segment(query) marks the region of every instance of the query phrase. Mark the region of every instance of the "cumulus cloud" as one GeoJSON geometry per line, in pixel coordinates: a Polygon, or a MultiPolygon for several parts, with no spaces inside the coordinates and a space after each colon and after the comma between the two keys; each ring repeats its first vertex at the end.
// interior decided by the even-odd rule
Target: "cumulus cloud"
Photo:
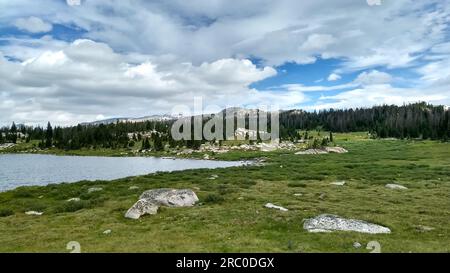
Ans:
{"type": "Polygon", "coordinates": [[[8,120],[15,120],[19,122],[42,122],[42,120],[50,119],[63,124],[70,124],[95,118],[100,115],[108,117],[115,116],[136,116],[153,113],[169,112],[174,104],[189,104],[193,97],[198,96],[202,97],[205,103],[223,106],[230,105],[241,105],[245,103],[263,103],[266,99],[268,104],[278,97],[283,105],[301,102],[302,96],[294,92],[286,93],[261,92],[247,87],[252,83],[276,75],[276,71],[270,67],[259,68],[247,59],[221,59],[210,63],[205,62],[197,66],[191,63],[164,65],[160,66],[149,55],[146,61],[135,64],[133,56],[116,53],[108,45],[88,40],[77,40],[60,50],[44,52],[37,57],[28,59],[20,64],[9,61],[0,55],[0,74],[4,80],[0,85],[0,92],[2,99],[0,106],[0,114],[8,120]]]}
{"type": "Polygon", "coordinates": [[[41,19],[37,17],[31,16],[32,17],[24,18],[20,18],[16,20],[15,19],[14,26],[16,26],[20,30],[32,33],[43,33],[48,32],[52,30],[52,24],[45,22],[41,19]]]}
{"type": "Polygon", "coordinates": [[[336,81],[342,78],[341,77],[339,74],[333,73],[329,75],[327,79],[329,81],[336,81]]]}
{"type": "Polygon", "coordinates": [[[359,83],[363,85],[368,85],[383,84],[390,83],[393,79],[391,75],[387,73],[374,70],[368,71],[370,72],[365,71],[358,75],[358,76],[355,80],[356,83],[359,83]]]}
{"type": "MultiPolygon", "coordinates": [[[[353,105],[364,106],[385,101],[396,102],[413,98],[422,98],[449,103],[448,92],[450,85],[450,51],[448,41],[448,23],[450,19],[450,4],[441,0],[419,1],[405,0],[383,1],[381,6],[370,6],[364,1],[345,0],[339,1],[255,0],[239,1],[230,5],[228,0],[156,1],[83,1],[81,5],[74,7],[69,4],[81,2],[77,0],[65,1],[46,0],[36,1],[17,0],[1,2],[0,26],[14,26],[31,35],[0,35],[0,121],[18,121],[41,122],[50,119],[65,123],[89,120],[99,116],[137,116],[168,111],[174,104],[182,103],[196,95],[204,96],[208,103],[246,104],[264,100],[280,101],[283,107],[299,107],[299,103],[312,100],[313,92],[323,92],[323,98],[313,105],[335,107],[353,105]],[[299,82],[265,90],[257,90],[248,87],[253,83],[276,75],[275,66],[293,62],[299,64],[311,64],[320,59],[339,60],[337,67],[332,66],[327,85],[309,86],[299,82]],[[413,88],[397,88],[397,79],[388,74],[390,69],[412,69],[418,75],[413,88]],[[360,76],[346,84],[330,85],[332,81],[350,72],[360,76]],[[69,30],[67,36],[51,32],[53,24],[69,30]],[[335,91],[339,95],[328,96],[327,91],[335,91]],[[258,59],[258,66],[252,60],[258,59]]],[[[326,74],[318,76],[327,79],[326,74]]]]}

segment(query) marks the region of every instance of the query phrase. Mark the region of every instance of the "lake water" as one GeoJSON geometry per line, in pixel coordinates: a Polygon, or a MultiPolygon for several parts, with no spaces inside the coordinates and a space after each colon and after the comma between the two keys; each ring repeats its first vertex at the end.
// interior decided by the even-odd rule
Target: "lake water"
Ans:
{"type": "Polygon", "coordinates": [[[131,176],[143,175],[160,171],[173,171],[203,168],[219,168],[245,165],[245,162],[234,162],[218,161],[183,159],[173,159],[149,157],[119,157],[67,156],[42,155],[34,154],[0,154],[0,191],[10,190],[20,186],[41,185],[45,185],[53,183],[70,182],[75,182],[83,180],[111,180],[131,176]]]}

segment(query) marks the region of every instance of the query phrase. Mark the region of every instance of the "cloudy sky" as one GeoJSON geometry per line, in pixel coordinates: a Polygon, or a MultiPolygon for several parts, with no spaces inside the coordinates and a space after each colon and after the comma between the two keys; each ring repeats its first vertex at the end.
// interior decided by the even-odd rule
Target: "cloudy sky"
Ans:
{"type": "Polygon", "coordinates": [[[43,124],[48,120],[56,124],[66,125],[112,117],[136,117],[161,113],[171,113],[173,106],[184,104],[191,107],[194,97],[201,97],[205,105],[250,107],[260,105],[276,104],[285,109],[292,108],[315,109],[361,107],[384,104],[400,104],[419,101],[450,105],[450,0],[307,0],[303,1],[293,0],[159,0],[152,1],[136,0],[0,0],[0,124],[8,124],[13,121],[30,124],[43,124]]]}

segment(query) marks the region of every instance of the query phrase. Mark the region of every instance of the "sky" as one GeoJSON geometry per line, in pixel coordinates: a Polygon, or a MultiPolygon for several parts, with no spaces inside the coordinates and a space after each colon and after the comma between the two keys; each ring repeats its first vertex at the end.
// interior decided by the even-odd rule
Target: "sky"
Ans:
{"type": "Polygon", "coordinates": [[[249,0],[232,1],[228,0],[39,0],[0,0],[0,126],[13,122],[34,125],[49,122],[60,125],[68,125],[114,117],[138,117],[155,114],[171,114],[182,105],[192,110],[194,98],[201,98],[204,107],[221,108],[236,106],[251,108],[269,106],[290,109],[320,110],[334,108],[368,107],[385,104],[401,104],[422,101],[434,104],[450,105],[450,0],[249,0]]]}

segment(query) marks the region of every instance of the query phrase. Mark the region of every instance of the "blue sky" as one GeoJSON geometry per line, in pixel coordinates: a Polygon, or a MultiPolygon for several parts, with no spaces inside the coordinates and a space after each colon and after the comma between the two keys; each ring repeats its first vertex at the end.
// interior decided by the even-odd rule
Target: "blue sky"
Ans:
{"type": "Polygon", "coordinates": [[[367,107],[383,104],[399,104],[421,101],[437,104],[450,105],[450,32],[448,26],[450,19],[450,0],[430,1],[396,0],[338,0],[294,1],[245,0],[230,5],[229,1],[176,0],[170,1],[68,0],[16,1],[0,0],[0,120],[0,124],[7,124],[13,121],[30,124],[44,124],[49,120],[57,124],[68,125],[91,120],[121,116],[134,117],[191,110],[194,97],[201,98],[205,107],[211,109],[233,106],[255,107],[270,105],[286,109],[299,108],[310,110],[333,108],[367,107]]]}

